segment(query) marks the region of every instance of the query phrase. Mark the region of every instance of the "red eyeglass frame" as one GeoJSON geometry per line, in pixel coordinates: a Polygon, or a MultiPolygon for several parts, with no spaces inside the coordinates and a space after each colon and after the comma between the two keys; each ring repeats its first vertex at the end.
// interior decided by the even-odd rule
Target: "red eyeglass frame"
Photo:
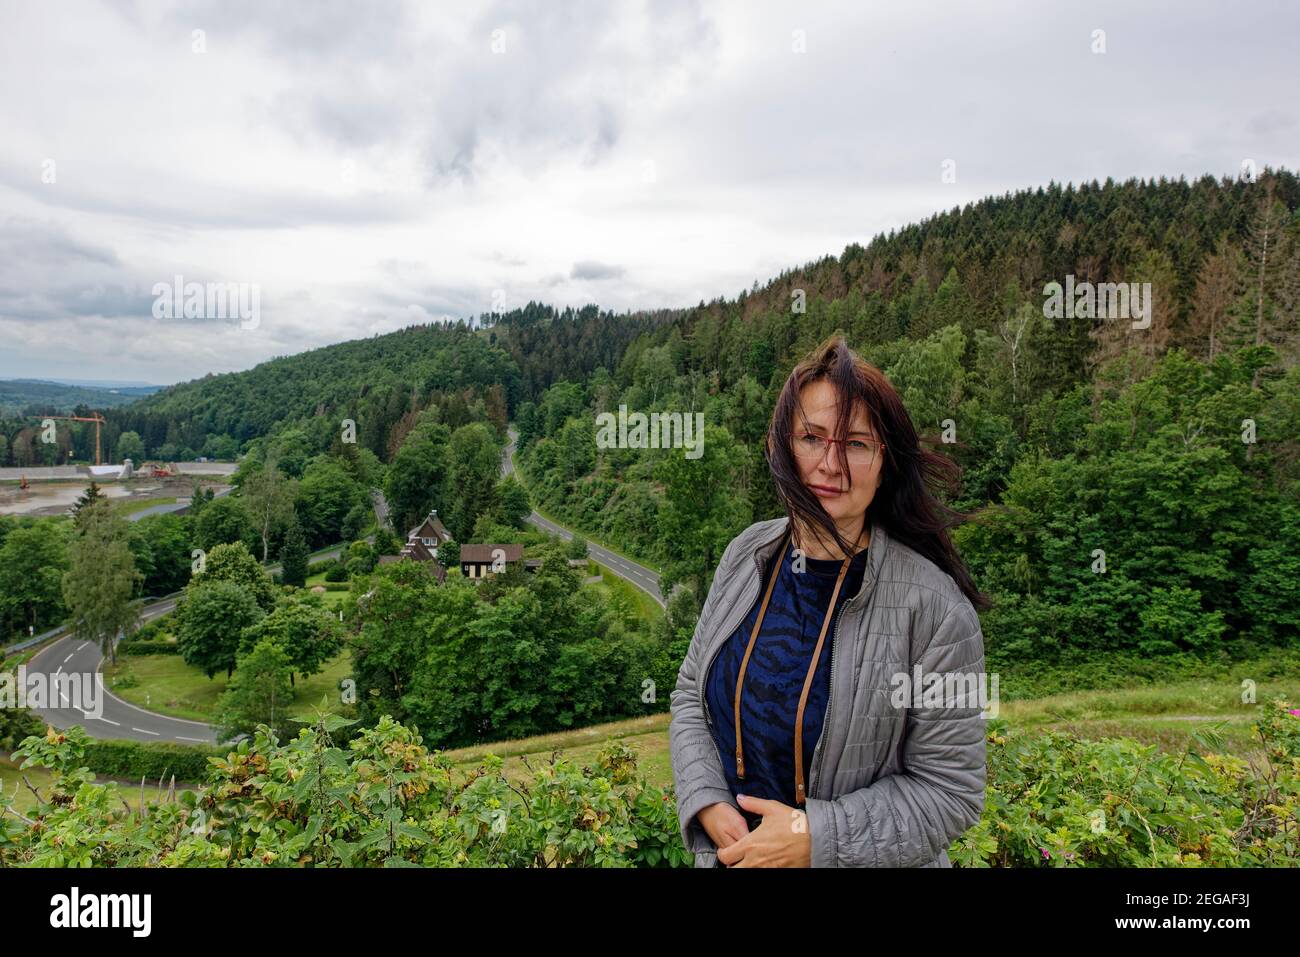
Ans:
{"type": "MultiPolygon", "coordinates": [[[[808,435],[812,435],[819,439],[828,443],[832,448],[834,444],[843,444],[850,440],[846,439],[837,439],[821,435],[808,431],[801,432],[792,432],[790,436],[796,440],[808,435]]],[[[878,440],[872,439],[855,439],[855,441],[863,441],[872,443],[879,446],[880,450],[886,448],[886,444],[878,440]]]]}

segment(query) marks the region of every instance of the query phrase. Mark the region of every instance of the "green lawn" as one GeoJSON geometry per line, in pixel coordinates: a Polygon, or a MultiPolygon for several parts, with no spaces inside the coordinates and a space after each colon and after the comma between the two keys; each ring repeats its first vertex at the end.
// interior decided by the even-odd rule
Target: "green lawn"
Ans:
{"type": "Polygon", "coordinates": [[[593,583],[590,587],[600,589],[608,594],[619,593],[630,598],[639,612],[641,618],[647,621],[653,621],[664,616],[664,609],[649,594],[626,579],[619,576],[611,570],[593,560],[589,560],[596,568],[602,580],[599,584],[593,583]]]}
{"type": "MultiPolygon", "coordinates": [[[[51,779],[49,772],[35,767],[21,772],[14,763],[0,758],[0,782],[6,799],[12,799],[12,806],[21,813],[26,814],[38,804],[37,798],[24,783],[24,778],[41,793],[48,796],[47,787],[51,779]]],[[[138,809],[140,804],[140,788],[138,782],[133,785],[119,782],[119,793],[133,809],[138,809]]],[[[153,800],[166,791],[158,789],[156,785],[145,785],[145,801],[153,800]]],[[[102,776],[96,776],[96,782],[103,783],[111,779],[102,776]]],[[[177,793],[184,789],[178,782],[177,793]]]]}
{"type": "MultiPolygon", "coordinates": [[[[347,590],[328,590],[320,595],[327,608],[336,609],[341,606],[348,592],[347,590]]],[[[325,579],[325,573],[310,575],[306,580],[305,588],[309,591],[316,586],[327,586],[325,579]]]]}
{"type": "MultiPolygon", "coordinates": [[[[210,721],[215,711],[217,700],[228,684],[224,671],[209,679],[199,669],[187,664],[177,655],[152,655],[148,656],[119,656],[116,666],[104,665],[105,683],[115,695],[137,706],[171,716],[199,721],[210,721]],[[128,666],[140,681],[137,686],[125,688],[115,687],[112,682],[128,666]]],[[[332,660],[321,673],[304,679],[299,676],[296,681],[294,703],[301,706],[316,705],[324,695],[329,705],[338,706],[340,695],[337,683],[351,674],[350,654],[345,651],[332,660]]]]}

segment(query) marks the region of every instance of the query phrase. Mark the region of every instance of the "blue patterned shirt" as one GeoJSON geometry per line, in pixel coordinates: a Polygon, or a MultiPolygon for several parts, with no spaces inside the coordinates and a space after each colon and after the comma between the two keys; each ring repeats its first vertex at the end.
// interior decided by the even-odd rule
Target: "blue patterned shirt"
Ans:
{"type": "MultiPolygon", "coordinates": [[[[736,779],[734,701],[737,676],[771,572],[771,564],[765,567],[758,596],[743,622],[723,646],[709,668],[705,697],[712,720],[711,728],[733,796],[739,793],[795,805],[794,723],[805,678],[842,561],[805,558],[805,571],[793,571],[793,545],[788,542],[781,556],[782,566],[746,671],[741,707],[746,780],[736,779]]],[[[835,624],[832,619],[825,638],[803,716],[803,755],[805,787],[811,788],[812,757],[823,726],[829,689],[830,663],[835,624]]],[[[835,618],[860,587],[869,554],[865,548],[853,557],[836,603],[835,618]]],[[[753,830],[762,818],[742,811],[753,830]]]]}

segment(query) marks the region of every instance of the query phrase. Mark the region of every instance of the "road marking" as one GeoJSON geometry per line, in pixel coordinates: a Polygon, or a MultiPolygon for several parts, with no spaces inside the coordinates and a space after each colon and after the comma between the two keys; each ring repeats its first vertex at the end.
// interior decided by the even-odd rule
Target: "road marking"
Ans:
{"type": "Polygon", "coordinates": [[[132,730],[137,732],[142,733],[148,734],[156,736],[160,736],[162,735],[158,732],[132,727],[131,731],[132,730]]]}
{"type": "Polygon", "coordinates": [[[201,739],[189,737],[181,736],[177,735],[179,736],[175,736],[178,740],[182,740],[201,743],[210,743],[205,739],[201,739]]]}
{"type": "Polygon", "coordinates": [[[120,723],[106,718],[100,718],[99,720],[103,721],[112,725],[120,727],[120,723]]]}
{"type": "Polygon", "coordinates": [[[72,658],[75,653],[75,651],[71,653],[63,660],[63,664],[65,664],[72,658]]]}

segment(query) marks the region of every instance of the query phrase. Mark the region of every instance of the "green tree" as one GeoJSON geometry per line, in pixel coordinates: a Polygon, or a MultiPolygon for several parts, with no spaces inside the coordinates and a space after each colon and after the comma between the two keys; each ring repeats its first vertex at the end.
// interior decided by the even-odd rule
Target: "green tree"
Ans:
{"type": "Polygon", "coordinates": [[[447,476],[447,447],[450,441],[450,432],[445,425],[424,423],[412,430],[394,458],[385,481],[385,496],[389,504],[392,517],[399,531],[410,528],[426,516],[431,508],[445,508],[447,476]]]}
{"type": "Polygon", "coordinates": [[[247,475],[241,486],[241,492],[251,521],[262,542],[262,562],[269,561],[270,539],[294,518],[294,506],[295,490],[291,480],[286,479],[274,463],[269,463],[247,475]]]}
{"type": "Polygon", "coordinates": [[[664,487],[664,500],[660,515],[659,532],[667,556],[660,585],[668,594],[677,582],[687,582],[701,604],[719,560],[729,541],[751,521],[748,500],[734,493],[737,475],[744,464],[744,452],[725,429],[711,425],[700,439],[704,443],[703,454],[697,459],[687,459],[682,450],[669,450],[657,463],[655,474],[664,487]]]}
{"type": "Polygon", "coordinates": [[[192,585],[220,581],[231,582],[243,588],[265,612],[274,606],[276,594],[272,579],[254,557],[244,542],[216,545],[205,556],[203,571],[194,576],[192,585]]]}
{"type": "Polygon", "coordinates": [[[249,591],[235,582],[223,579],[190,584],[177,608],[177,641],[180,654],[185,662],[203,671],[211,679],[218,671],[225,670],[229,676],[235,666],[241,637],[244,630],[257,624],[266,615],[249,591]]]}
{"type": "Polygon", "coordinates": [[[227,494],[204,503],[195,522],[195,536],[198,547],[210,551],[220,544],[244,543],[249,550],[256,546],[258,535],[243,499],[227,494]]]}
{"type": "Polygon", "coordinates": [[[138,568],[144,576],[142,590],[145,595],[161,596],[170,594],[184,587],[190,575],[191,551],[190,539],[192,523],[188,517],[171,514],[151,515],[131,524],[130,544],[138,568]]]}
{"type": "Polygon", "coordinates": [[[449,453],[449,480],[448,484],[449,506],[448,528],[461,541],[471,535],[478,516],[484,512],[493,510],[496,504],[497,477],[500,469],[501,446],[495,432],[484,423],[472,423],[457,430],[452,436],[449,453]]]}
{"type": "Polygon", "coordinates": [[[77,530],[69,546],[69,567],[63,578],[64,601],[69,609],[73,635],[81,640],[97,642],[106,658],[115,663],[116,638],[137,623],[140,611],[133,599],[140,578],[129,544],[129,523],[115,514],[107,501],[84,504],[77,515],[77,530]]]}
{"type": "Polygon", "coordinates": [[[74,503],[72,507],[72,514],[79,520],[80,516],[84,510],[104,500],[103,496],[97,483],[91,481],[85,491],[74,503]]]}
{"type": "Polygon", "coordinates": [[[134,431],[126,431],[120,435],[116,444],[116,456],[120,461],[130,458],[135,466],[142,463],[146,455],[145,446],[139,434],[134,431]]]}
{"type": "Polygon", "coordinates": [[[379,527],[375,533],[374,548],[377,555],[398,555],[403,544],[392,531],[386,527],[379,527]]]}
{"type": "Polygon", "coordinates": [[[308,573],[309,550],[300,525],[295,518],[290,524],[285,534],[280,556],[282,566],[281,581],[285,584],[304,588],[308,573]]]}
{"type": "Polygon", "coordinates": [[[318,673],[343,647],[342,626],[333,613],[321,605],[315,596],[308,597],[298,594],[282,598],[272,612],[242,633],[239,651],[241,656],[266,639],[272,640],[287,653],[295,672],[306,677],[318,673]]]}
{"type": "Polygon", "coordinates": [[[378,556],[370,544],[363,540],[350,543],[346,565],[349,577],[354,578],[368,574],[375,568],[378,556]]]}
{"type": "Polygon", "coordinates": [[[65,519],[43,519],[28,525],[21,525],[8,533],[0,547],[0,617],[6,634],[20,631],[23,635],[63,620],[66,610],[63,588],[63,575],[68,566],[68,532],[71,524],[65,519]]]}
{"type": "Polygon", "coordinates": [[[299,484],[295,507],[300,522],[311,546],[317,548],[340,541],[345,519],[354,506],[366,504],[366,490],[355,480],[340,460],[326,456],[316,456],[308,465],[299,484]]]}
{"type": "Polygon", "coordinates": [[[525,521],[531,513],[532,509],[527,492],[514,474],[502,478],[497,491],[498,508],[502,522],[517,528],[525,527],[525,521]]]}
{"type": "Polygon", "coordinates": [[[253,733],[259,724],[266,724],[281,737],[287,737],[293,725],[289,717],[293,700],[291,677],[292,664],[288,654],[273,638],[264,638],[238,659],[238,666],[229,683],[228,689],[218,699],[215,721],[219,738],[227,740],[241,733],[253,733]]]}

